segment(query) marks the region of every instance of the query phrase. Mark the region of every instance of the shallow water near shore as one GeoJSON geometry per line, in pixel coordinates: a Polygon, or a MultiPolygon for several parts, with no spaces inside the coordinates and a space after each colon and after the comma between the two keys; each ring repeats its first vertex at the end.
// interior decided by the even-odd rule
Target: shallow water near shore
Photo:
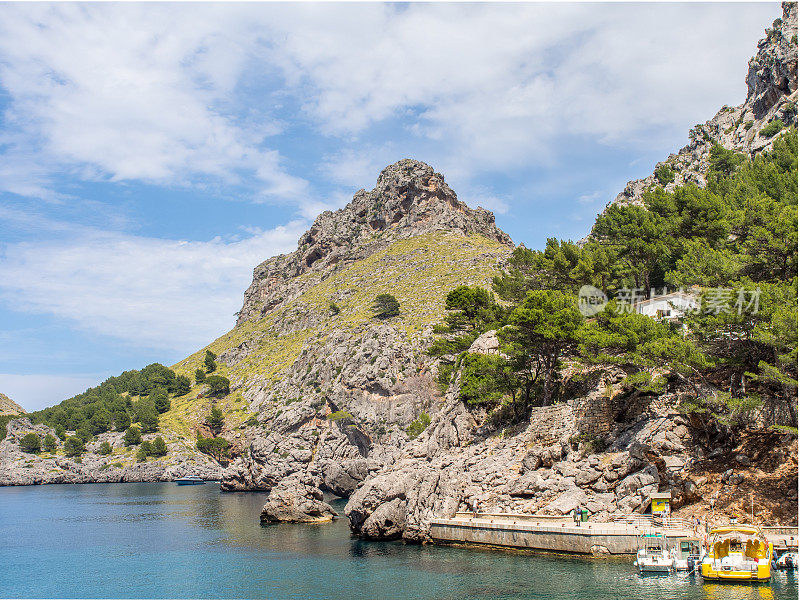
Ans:
{"type": "MultiPolygon", "coordinates": [[[[688,599],[786,599],[799,597],[796,573],[778,573],[769,586],[704,585],[699,579],[680,577],[641,577],[635,573],[631,560],[598,560],[468,548],[406,545],[398,542],[366,542],[350,537],[346,518],[330,524],[259,526],[258,516],[266,494],[252,493],[222,494],[215,485],[181,486],[166,483],[33,486],[0,488],[0,597],[237,598],[369,599],[394,598],[612,599],[617,600],[651,598],[688,599]]],[[[341,513],[345,503],[337,500],[333,506],[341,513]]]]}

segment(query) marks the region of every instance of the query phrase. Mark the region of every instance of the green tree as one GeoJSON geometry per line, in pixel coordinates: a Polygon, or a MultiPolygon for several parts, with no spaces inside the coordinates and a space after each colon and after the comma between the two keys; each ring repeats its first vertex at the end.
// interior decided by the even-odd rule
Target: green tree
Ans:
{"type": "Polygon", "coordinates": [[[216,397],[226,396],[230,391],[230,381],[225,377],[217,375],[212,375],[207,377],[205,382],[208,386],[209,391],[209,395],[216,397]]]}
{"type": "Polygon", "coordinates": [[[67,457],[74,457],[79,456],[85,451],[85,447],[84,442],[80,437],[76,436],[70,436],[65,440],[64,445],[64,452],[67,457]]]}
{"type": "Polygon", "coordinates": [[[159,422],[158,413],[156,409],[154,401],[149,397],[142,397],[135,403],[134,408],[136,419],[140,425],[143,433],[151,433],[157,431],[159,422]]]}
{"type": "Polygon", "coordinates": [[[119,410],[113,414],[113,418],[114,426],[117,431],[125,431],[130,427],[131,423],[130,417],[126,410],[119,410]]]}
{"type": "Polygon", "coordinates": [[[98,454],[105,456],[112,454],[113,450],[112,446],[108,441],[104,441],[98,449],[98,454]]]}
{"type": "Polygon", "coordinates": [[[156,410],[160,415],[166,412],[170,409],[171,405],[168,392],[163,388],[156,388],[151,393],[149,397],[152,401],[156,410]]]}
{"type": "Polygon", "coordinates": [[[188,376],[181,375],[177,375],[175,382],[175,391],[174,389],[175,396],[182,396],[188,393],[191,389],[191,381],[188,376]]]}
{"type": "Polygon", "coordinates": [[[207,349],[205,353],[204,362],[205,369],[208,374],[216,370],[217,366],[215,360],[217,356],[215,353],[207,349]]]}
{"type": "Polygon", "coordinates": [[[392,294],[383,293],[376,296],[372,307],[374,317],[380,319],[387,319],[399,315],[400,311],[400,305],[396,298],[392,294]]]}
{"type": "Polygon", "coordinates": [[[38,435],[32,432],[26,434],[20,439],[19,444],[20,450],[27,453],[38,453],[41,449],[41,441],[38,435]]]}
{"type": "Polygon", "coordinates": [[[666,185],[670,183],[674,180],[675,174],[672,168],[667,164],[661,164],[655,171],[654,175],[661,185],[666,185]]]}
{"type": "Polygon", "coordinates": [[[211,412],[209,416],[206,420],[207,424],[213,429],[217,430],[221,429],[224,425],[224,416],[222,410],[215,406],[211,408],[211,412]]]}
{"type": "Polygon", "coordinates": [[[157,436],[152,443],[152,455],[158,457],[167,455],[167,446],[164,440],[161,436],[157,436]]]}
{"type": "Polygon", "coordinates": [[[142,440],[142,436],[141,431],[138,427],[132,426],[127,429],[123,437],[124,442],[126,446],[132,446],[140,444],[142,440]]]}
{"type": "Polygon", "coordinates": [[[512,397],[512,402],[515,402],[519,385],[518,378],[510,362],[504,358],[496,355],[472,354],[467,354],[461,362],[461,385],[459,393],[462,400],[470,404],[483,405],[494,405],[508,394],[512,397]]]}
{"type": "Polygon", "coordinates": [[[196,369],[195,374],[195,380],[197,384],[201,384],[205,382],[206,374],[204,370],[202,369],[196,369]]]}
{"type": "Polygon", "coordinates": [[[526,405],[530,401],[533,385],[540,377],[543,392],[542,405],[546,406],[551,404],[556,371],[562,357],[568,352],[577,348],[580,334],[584,324],[584,320],[577,308],[576,296],[558,291],[532,291],[527,294],[525,301],[512,312],[509,318],[509,325],[499,332],[500,339],[505,343],[504,352],[511,357],[512,365],[516,366],[516,371],[523,373],[527,380],[524,389],[524,398],[526,405]]]}
{"type": "Polygon", "coordinates": [[[56,439],[53,435],[48,433],[45,437],[43,443],[43,447],[46,452],[52,453],[56,451],[57,447],[57,443],[56,439]]]}
{"type": "Polygon", "coordinates": [[[199,451],[209,455],[219,461],[227,457],[230,444],[226,439],[221,437],[213,438],[204,438],[198,431],[196,446],[199,451]]]}

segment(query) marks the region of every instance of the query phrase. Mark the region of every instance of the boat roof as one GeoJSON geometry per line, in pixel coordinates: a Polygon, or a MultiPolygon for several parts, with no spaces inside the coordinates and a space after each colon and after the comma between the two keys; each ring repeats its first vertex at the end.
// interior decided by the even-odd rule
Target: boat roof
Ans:
{"type": "Polygon", "coordinates": [[[730,525],[712,529],[709,533],[712,534],[737,533],[741,533],[753,535],[762,533],[760,528],[756,526],[746,525],[730,525]]]}

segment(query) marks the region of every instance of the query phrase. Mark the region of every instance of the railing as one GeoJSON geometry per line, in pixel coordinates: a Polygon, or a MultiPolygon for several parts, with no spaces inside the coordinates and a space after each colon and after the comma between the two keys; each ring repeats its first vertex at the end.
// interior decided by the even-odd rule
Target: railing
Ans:
{"type": "MultiPolygon", "coordinates": [[[[490,513],[478,512],[475,518],[482,519],[490,519],[535,521],[572,522],[573,519],[571,515],[550,515],[532,514],[510,513],[490,513]]],[[[473,518],[473,512],[457,512],[454,518],[473,518]]]]}

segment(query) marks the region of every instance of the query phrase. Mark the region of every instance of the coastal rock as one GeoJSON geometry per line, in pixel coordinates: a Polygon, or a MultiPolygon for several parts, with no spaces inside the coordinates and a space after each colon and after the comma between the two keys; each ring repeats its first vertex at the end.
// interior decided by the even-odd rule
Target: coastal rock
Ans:
{"type": "Polygon", "coordinates": [[[331,506],[323,501],[323,494],[319,490],[319,482],[306,475],[283,478],[278,485],[272,489],[262,510],[260,518],[262,524],[268,524],[284,522],[289,523],[309,523],[330,521],[338,515],[331,506]]]}

